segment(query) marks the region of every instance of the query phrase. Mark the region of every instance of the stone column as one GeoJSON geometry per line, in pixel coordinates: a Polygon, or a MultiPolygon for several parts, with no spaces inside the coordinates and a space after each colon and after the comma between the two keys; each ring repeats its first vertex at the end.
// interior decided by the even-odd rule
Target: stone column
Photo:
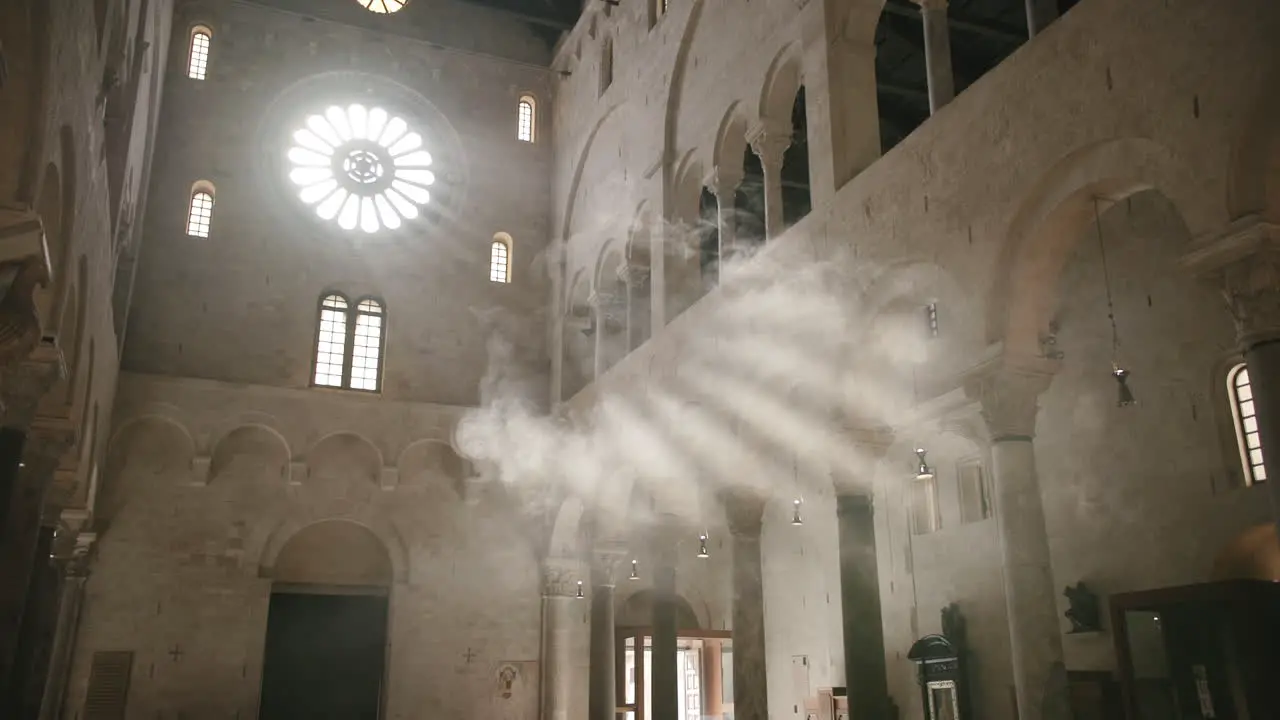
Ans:
{"type": "Polygon", "coordinates": [[[792,131],[788,120],[788,125],[759,123],[749,134],[748,141],[761,162],[763,173],[763,183],[765,206],[765,219],[766,239],[771,240],[784,232],[783,200],[781,180],[784,153],[792,142],[792,131]]]}
{"type": "MultiPolygon", "coordinates": [[[[677,539],[681,530],[674,518],[667,517],[656,523],[652,546],[654,556],[653,577],[653,630],[651,664],[651,716],[653,720],[675,720],[679,717],[680,699],[678,691],[677,658],[677,610],[678,598],[676,590],[677,539]]],[[[643,654],[638,652],[637,663],[643,662],[643,654]]]]}
{"type": "Polygon", "coordinates": [[[703,716],[717,720],[722,717],[723,713],[722,641],[718,639],[703,639],[702,669],[703,673],[703,716]]]}
{"type": "Polygon", "coordinates": [[[1025,0],[1028,32],[1029,38],[1033,38],[1059,17],[1057,0],[1025,0]]]}
{"type": "Polygon", "coordinates": [[[1019,719],[1024,720],[1065,720],[1072,717],[1066,687],[1063,647],[1043,502],[1037,478],[1034,449],[1034,435],[1038,396],[1049,384],[1055,367],[1042,360],[991,369],[971,381],[971,393],[977,396],[991,442],[993,486],[1011,641],[1011,658],[1019,719]]]}
{"type": "Polygon", "coordinates": [[[731,171],[722,166],[718,166],[706,182],[706,186],[717,198],[717,225],[719,241],[718,256],[718,281],[724,280],[724,266],[735,257],[736,249],[735,242],[736,220],[736,192],[743,178],[743,170],[731,171]]]}
{"type": "Polygon", "coordinates": [[[760,540],[765,502],[762,497],[746,491],[731,491],[722,496],[732,540],[732,599],[734,716],[741,720],[768,720],[768,713],[763,591],[760,540]]]}
{"type": "Polygon", "coordinates": [[[628,351],[634,351],[650,337],[651,325],[651,311],[650,270],[648,266],[633,264],[629,264],[620,269],[621,277],[626,287],[626,346],[628,351]]]}
{"type": "Polygon", "coordinates": [[[881,606],[873,502],[869,494],[844,493],[837,496],[837,524],[839,540],[841,599],[847,693],[851,717],[875,719],[885,718],[889,699],[882,611],[881,606]]]}
{"type": "Polygon", "coordinates": [[[1200,244],[1182,260],[1183,265],[1210,282],[1221,291],[1236,325],[1237,341],[1248,370],[1255,406],[1263,456],[1275,521],[1280,527],[1280,225],[1269,223],[1256,216],[1249,216],[1233,223],[1222,233],[1200,244]]]}
{"type": "Polygon", "coordinates": [[[952,65],[947,0],[919,0],[923,25],[929,100],[931,113],[935,113],[952,100],[955,94],[955,84],[952,65]]]}
{"type": "Polygon", "coordinates": [[[617,683],[617,668],[615,605],[615,572],[624,555],[619,549],[599,549],[592,552],[591,575],[590,654],[588,720],[615,720],[617,705],[616,687],[617,683]]]}
{"type": "Polygon", "coordinates": [[[577,562],[565,559],[555,559],[547,562],[544,571],[542,606],[541,675],[542,720],[565,720],[569,717],[573,668],[572,633],[574,618],[576,584],[573,570],[577,562]]]}
{"type": "Polygon", "coordinates": [[[30,578],[38,563],[49,559],[38,557],[37,547],[47,494],[59,461],[74,440],[74,426],[67,417],[45,417],[36,411],[39,401],[52,385],[65,374],[61,351],[43,344],[27,359],[6,368],[0,378],[0,388],[4,388],[3,431],[6,441],[0,443],[0,450],[9,450],[0,459],[0,494],[8,498],[0,523],[0,604],[0,688],[7,687],[13,670],[30,578]],[[25,440],[17,441],[22,428],[26,428],[25,440]]]}

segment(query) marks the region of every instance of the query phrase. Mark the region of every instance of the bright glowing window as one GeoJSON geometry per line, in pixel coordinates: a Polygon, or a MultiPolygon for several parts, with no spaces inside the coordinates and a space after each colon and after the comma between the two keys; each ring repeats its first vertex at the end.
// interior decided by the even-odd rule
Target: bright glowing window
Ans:
{"type": "Polygon", "coordinates": [[[377,391],[380,386],[380,363],[384,332],[384,314],[382,305],[376,300],[365,298],[352,306],[341,294],[328,294],[321,300],[317,337],[313,384],[318,386],[377,391]]]}
{"type": "Polygon", "coordinates": [[[189,236],[205,238],[209,236],[214,199],[212,186],[202,183],[197,183],[192,192],[190,199],[189,210],[186,231],[189,236]]]}
{"type": "Polygon", "coordinates": [[[1233,416],[1242,465],[1248,484],[1265,481],[1267,478],[1254,398],[1248,370],[1244,364],[1239,364],[1232,369],[1228,376],[1228,388],[1232,402],[1233,416]]]}
{"type": "Polygon", "coordinates": [[[373,12],[381,14],[387,14],[396,12],[403,8],[408,0],[358,0],[363,7],[373,12]]]}
{"type": "Polygon", "coordinates": [[[190,44],[188,66],[188,78],[202,80],[206,78],[211,40],[211,33],[207,28],[197,27],[192,31],[190,44]]]}
{"type": "Polygon", "coordinates": [[[500,233],[494,237],[491,246],[490,277],[491,282],[504,283],[510,282],[510,270],[511,240],[510,236],[504,233],[500,233]]]}
{"type": "Polygon", "coordinates": [[[520,99],[518,106],[518,139],[522,141],[531,143],[534,141],[535,123],[535,103],[532,97],[525,96],[520,99]]]}
{"type": "Polygon", "coordinates": [[[367,233],[399,228],[404,220],[410,220],[419,216],[419,208],[430,201],[429,188],[436,178],[430,169],[433,157],[423,147],[423,138],[404,120],[380,108],[354,104],[346,107],[333,106],[306,118],[304,125],[293,133],[294,146],[286,153],[292,169],[288,177],[300,188],[299,196],[322,220],[335,222],[344,230],[360,229],[367,233]]]}

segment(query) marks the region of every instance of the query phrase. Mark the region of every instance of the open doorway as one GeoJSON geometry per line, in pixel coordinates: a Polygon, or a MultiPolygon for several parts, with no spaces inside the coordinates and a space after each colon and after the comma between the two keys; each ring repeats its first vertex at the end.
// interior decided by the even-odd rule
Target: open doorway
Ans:
{"type": "Polygon", "coordinates": [[[327,521],[308,526],[293,536],[280,551],[270,571],[273,581],[265,642],[259,720],[292,720],[297,717],[318,720],[379,720],[382,716],[385,686],[390,587],[393,580],[390,559],[380,540],[364,526],[344,521],[327,521]]]}

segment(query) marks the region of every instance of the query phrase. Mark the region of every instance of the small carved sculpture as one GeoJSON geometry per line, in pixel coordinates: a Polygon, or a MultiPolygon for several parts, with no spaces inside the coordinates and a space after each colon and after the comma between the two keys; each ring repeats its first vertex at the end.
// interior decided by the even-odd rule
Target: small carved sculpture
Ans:
{"type": "Polygon", "coordinates": [[[1102,630],[1101,623],[1100,602],[1097,594],[1089,590],[1082,581],[1064,589],[1064,595],[1068,600],[1070,606],[1065,615],[1072,625],[1071,633],[1077,633],[1098,632],[1102,630]]]}
{"type": "Polygon", "coordinates": [[[504,665],[499,671],[498,675],[501,698],[510,699],[513,693],[512,687],[518,676],[518,669],[512,665],[504,665]]]}

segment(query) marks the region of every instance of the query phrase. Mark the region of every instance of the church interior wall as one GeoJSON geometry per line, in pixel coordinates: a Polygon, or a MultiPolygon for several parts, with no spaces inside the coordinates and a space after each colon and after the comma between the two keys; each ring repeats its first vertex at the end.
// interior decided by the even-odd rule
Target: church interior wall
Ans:
{"type": "MultiPolygon", "coordinates": [[[[1266,51],[1261,31],[1277,19],[1254,4],[1239,3],[1226,12],[1157,3],[1090,2],[1077,7],[942,109],[901,144],[839,188],[801,224],[769,243],[743,275],[830,266],[864,290],[848,293],[847,303],[873,314],[863,325],[917,323],[924,305],[937,301],[943,325],[937,348],[891,331],[878,348],[858,348],[881,362],[849,361],[888,387],[862,397],[871,423],[892,426],[898,438],[875,473],[848,467],[875,496],[886,645],[893,697],[909,713],[920,703],[907,647],[922,634],[941,630],[940,609],[958,602],[973,640],[982,717],[1011,717],[1009,641],[995,521],[960,524],[954,467],[983,444],[939,430],[928,416],[994,348],[1040,356],[1054,350],[1039,343],[1054,320],[1062,366],[1041,398],[1036,448],[1057,588],[1083,581],[1102,594],[1209,580],[1214,557],[1241,529],[1266,520],[1261,488],[1239,486],[1238,460],[1219,439],[1230,414],[1217,390],[1235,329],[1219,298],[1177,263],[1196,237],[1226,225],[1232,156],[1244,121],[1258,102],[1266,70],[1246,58],[1266,51]],[[1094,225],[1080,213],[1094,195],[1104,198],[1111,278],[1122,340],[1120,361],[1132,367],[1137,407],[1118,408],[1094,225]],[[908,527],[904,481],[911,473],[916,443],[925,443],[939,472],[941,532],[914,537],[908,527]],[[1188,46],[1212,53],[1213,63],[1186,57],[1188,46]]],[[[581,154],[558,158],[557,207],[573,207],[564,235],[570,245],[566,278],[594,261],[608,234],[578,227],[580,203],[619,177],[616,146],[663,148],[656,124],[590,93],[592,43],[585,19],[562,46],[557,62],[579,66],[558,98],[557,116],[584,119],[610,114],[581,154]]],[[[730,281],[673,318],[659,335],[586,384],[580,396],[563,395],[568,414],[584,418],[601,398],[626,397],[643,408],[659,396],[691,400],[689,365],[706,354],[731,364],[723,317],[746,290],[730,281]]],[[[685,84],[700,101],[675,110],[679,141],[665,153],[662,174],[686,154],[712,161],[713,119],[762,92],[765,73],[724,73],[702,53],[733,60],[778,52],[798,29],[775,22],[775,37],[725,32],[716,43],[695,41],[685,84]],[[744,75],[758,84],[752,93],[734,87],[744,75]]],[[[768,645],[771,715],[791,717],[789,664],[796,654],[822,658],[829,650],[814,630],[825,622],[766,572],[767,622],[775,628],[768,645]]],[[[1065,638],[1068,670],[1111,669],[1110,633],[1065,638]]],[[[636,50],[626,62],[642,66],[660,83],[676,51],[671,44],[636,50]]],[[[647,199],[672,214],[670,178],[659,195],[641,179],[621,184],[632,194],[613,206],[630,208],[647,199]]],[[[614,83],[630,83],[627,98],[646,98],[645,85],[617,54],[614,83]]],[[[783,531],[764,534],[764,563],[794,550],[783,531]]],[[[810,563],[834,564],[836,543],[806,547],[810,563]]],[[[645,171],[640,162],[626,165],[625,177],[645,171]]],[[[756,430],[782,435],[765,420],[756,430]]]]}
{"type": "MultiPolygon", "coordinates": [[[[538,191],[552,152],[548,142],[523,143],[515,138],[517,102],[523,92],[548,101],[545,70],[498,58],[456,51],[401,37],[378,39],[383,52],[365,52],[376,38],[363,29],[306,19],[246,3],[182,6],[180,25],[203,24],[213,30],[208,79],[193,82],[183,72],[187,47],[173,47],[169,87],[146,234],[155,238],[141,262],[125,365],[129,370],[295,387],[310,385],[317,305],[325,289],[383,299],[388,319],[382,393],[389,398],[453,404],[476,404],[487,358],[488,329],[527,326],[538,318],[545,289],[546,198],[538,191]],[[439,216],[410,230],[370,237],[324,225],[296,198],[284,171],[273,165],[277,137],[293,110],[313,103],[337,102],[333,84],[371,102],[397,102],[427,132],[438,182],[432,187],[439,216]],[[190,189],[197,179],[211,182],[216,191],[209,238],[189,237],[183,232],[190,189]],[[489,282],[490,243],[499,231],[513,236],[512,283],[489,282]],[[174,277],[182,278],[187,292],[172,293],[174,277]]],[[[534,375],[546,374],[542,333],[510,337],[534,375]]]]}

